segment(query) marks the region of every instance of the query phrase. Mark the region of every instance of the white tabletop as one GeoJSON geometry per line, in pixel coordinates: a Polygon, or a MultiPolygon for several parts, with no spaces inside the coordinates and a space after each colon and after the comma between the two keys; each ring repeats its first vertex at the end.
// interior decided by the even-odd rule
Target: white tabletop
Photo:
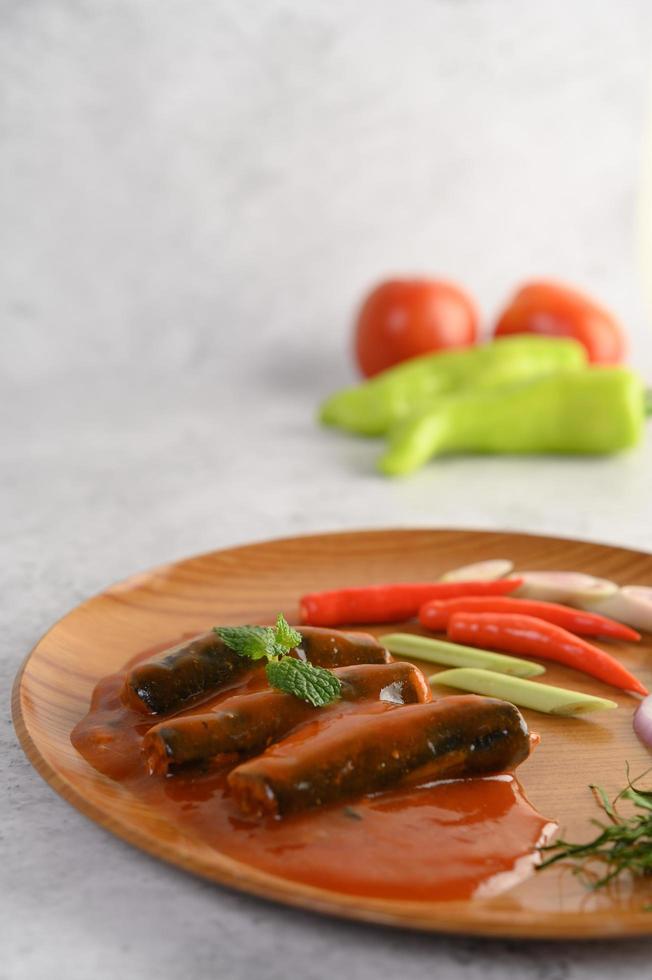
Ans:
{"type": "MultiPolygon", "coordinates": [[[[635,218],[647,107],[648,58],[652,33],[650,4],[557,3],[339,2],[65,2],[5,4],[0,17],[3,76],[0,276],[7,312],[1,335],[2,650],[0,673],[6,692],[22,658],[53,621],[104,585],[149,566],[213,548],[274,536],[338,528],[416,526],[514,529],[582,537],[652,550],[650,445],[613,459],[458,459],[438,462],[406,481],[385,481],[372,470],[377,445],[319,429],[313,417],[319,397],[353,377],[347,347],[351,311],[366,285],[388,272],[425,271],[457,278],[473,290],[489,318],[518,280],[533,275],[558,275],[593,291],[620,313],[630,330],[634,362],[652,379],[652,330],[636,268],[635,218]]],[[[15,980],[252,978],[471,978],[635,978],[649,971],[649,943],[536,945],[431,937],[349,924],[285,909],[208,885],[141,854],[94,826],[55,795],[27,764],[7,718],[0,734],[3,769],[0,914],[0,977],[15,980]]]]}

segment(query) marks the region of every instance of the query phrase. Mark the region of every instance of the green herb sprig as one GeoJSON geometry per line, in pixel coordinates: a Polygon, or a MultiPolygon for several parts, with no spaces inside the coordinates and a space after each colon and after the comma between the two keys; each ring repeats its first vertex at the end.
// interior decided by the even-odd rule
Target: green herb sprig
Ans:
{"type": "Polygon", "coordinates": [[[553,852],[551,856],[542,861],[536,870],[541,870],[560,861],[570,861],[574,865],[573,872],[581,878],[586,886],[593,890],[603,888],[620,875],[627,872],[638,878],[652,874],[652,790],[638,790],[637,785],[650,771],[645,772],[634,780],[630,779],[628,766],[627,771],[627,785],[611,802],[602,787],[590,785],[598,804],[609,819],[608,823],[592,819],[593,824],[599,828],[599,833],[591,840],[583,844],[572,843],[561,839],[541,848],[541,852],[553,852]],[[634,805],[636,813],[625,818],[616,809],[621,801],[629,801],[634,805]],[[596,866],[604,868],[604,874],[595,871],[596,866]]]}
{"type": "Polygon", "coordinates": [[[252,626],[230,627],[215,627],[214,631],[220,636],[226,646],[240,655],[255,660],[267,659],[266,674],[269,684],[282,691],[293,695],[317,707],[324,706],[338,699],[341,694],[341,682],[332,672],[286,655],[293,649],[301,644],[302,638],[298,631],[289,626],[283,615],[279,614],[274,627],[252,626]]]}

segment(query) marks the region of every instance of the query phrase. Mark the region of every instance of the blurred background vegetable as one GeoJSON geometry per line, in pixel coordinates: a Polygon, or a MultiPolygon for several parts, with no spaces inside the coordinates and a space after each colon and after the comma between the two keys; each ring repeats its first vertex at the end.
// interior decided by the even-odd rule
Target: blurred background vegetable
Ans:
{"type": "Polygon", "coordinates": [[[516,454],[557,453],[580,454],[605,454],[636,446],[642,434],[645,405],[643,388],[638,376],[624,368],[604,368],[554,374],[518,385],[485,391],[471,390],[441,401],[436,407],[419,412],[398,423],[390,433],[388,449],[378,461],[379,470],[388,475],[407,475],[438,455],[457,452],[516,454]]]}
{"type": "Polygon", "coordinates": [[[425,279],[406,280],[390,280],[379,285],[367,296],[359,313],[355,330],[355,350],[359,369],[364,376],[371,377],[407,359],[442,349],[469,346],[478,340],[478,315],[471,297],[454,283],[425,279]]]}
{"type": "Polygon", "coordinates": [[[567,286],[542,279],[521,287],[497,321],[494,341],[477,346],[478,321],[471,299],[456,286],[431,279],[385,281],[367,296],[355,326],[355,349],[359,368],[371,381],[333,393],[320,407],[321,422],[367,436],[389,434],[389,446],[378,462],[381,473],[400,476],[414,471],[436,455],[451,452],[605,454],[636,446],[641,439],[643,417],[652,411],[652,400],[633,371],[586,372],[573,378],[565,375],[586,365],[617,365],[627,352],[624,332],[614,317],[591,298],[567,286]],[[465,345],[465,351],[445,349],[465,345]],[[527,387],[526,380],[543,379],[527,387]]]}
{"type": "Polygon", "coordinates": [[[362,384],[336,392],[323,403],[320,414],[321,422],[363,435],[382,435],[404,417],[418,410],[437,406],[442,396],[462,391],[490,389],[559,371],[578,370],[586,365],[586,354],[582,346],[574,340],[522,336],[509,338],[461,350],[439,352],[411,359],[362,384]]]}
{"type": "Polygon", "coordinates": [[[500,316],[495,329],[495,336],[506,336],[518,333],[534,333],[546,336],[572,336],[584,345],[590,362],[600,364],[616,364],[622,361],[627,350],[624,331],[614,316],[588,296],[559,283],[542,280],[529,283],[518,291],[500,316]]]}

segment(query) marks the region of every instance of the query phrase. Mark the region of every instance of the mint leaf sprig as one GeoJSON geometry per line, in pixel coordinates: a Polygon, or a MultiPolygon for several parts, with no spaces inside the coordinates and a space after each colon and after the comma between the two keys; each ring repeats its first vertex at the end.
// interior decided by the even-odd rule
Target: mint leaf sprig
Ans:
{"type": "Polygon", "coordinates": [[[253,660],[267,659],[266,674],[269,685],[318,707],[324,706],[338,699],[341,694],[341,684],[338,678],[330,671],[296,659],[287,655],[289,651],[300,645],[302,638],[298,631],[289,626],[283,615],[279,614],[274,627],[266,626],[215,627],[214,631],[220,636],[226,646],[238,654],[253,660]]]}

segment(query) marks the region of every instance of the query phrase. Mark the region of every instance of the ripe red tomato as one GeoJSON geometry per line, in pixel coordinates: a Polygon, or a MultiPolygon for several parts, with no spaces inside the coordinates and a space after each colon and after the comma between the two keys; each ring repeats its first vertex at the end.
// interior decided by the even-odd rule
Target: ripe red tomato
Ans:
{"type": "Polygon", "coordinates": [[[584,295],[561,284],[549,281],[534,281],[523,286],[516,294],[499,318],[494,332],[496,336],[530,332],[544,335],[573,337],[585,346],[590,362],[606,364],[620,363],[626,354],[625,336],[617,320],[606,310],[584,295]]]}
{"type": "Polygon", "coordinates": [[[358,364],[363,375],[370,377],[406,359],[441,349],[471,345],[477,341],[478,317],[474,304],[468,295],[452,283],[433,280],[391,280],[378,285],[366,298],[358,315],[355,333],[355,351],[358,364]]]}

